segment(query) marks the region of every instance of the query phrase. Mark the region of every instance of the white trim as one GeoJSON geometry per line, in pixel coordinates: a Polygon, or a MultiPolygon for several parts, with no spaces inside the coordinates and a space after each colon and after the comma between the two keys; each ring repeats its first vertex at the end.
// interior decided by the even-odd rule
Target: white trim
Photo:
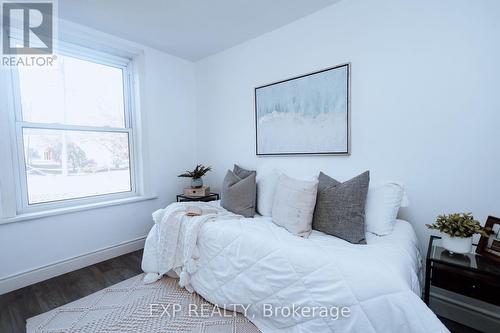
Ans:
{"type": "Polygon", "coordinates": [[[143,52],[143,45],[109,34],[60,18],[58,18],[59,30],[59,39],[71,44],[80,46],[100,52],[112,53],[113,54],[120,57],[132,59],[143,52]]]}
{"type": "MultiPolygon", "coordinates": [[[[14,172],[12,176],[15,188],[16,202],[16,206],[14,209],[16,216],[21,210],[25,201],[24,197],[26,194],[26,202],[27,200],[27,194],[26,173],[24,161],[24,150],[22,140],[18,145],[18,140],[19,138],[23,139],[22,135],[19,131],[19,129],[16,125],[17,121],[22,118],[20,90],[15,87],[20,87],[19,74],[16,68],[10,68],[10,82],[12,93],[11,98],[13,99],[11,103],[13,112],[6,110],[10,115],[9,119],[14,122],[8,123],[12,129],[11,132],[12,159],[11,163],[13,166],[14,172]]],[[[6,217],[11,217],[11,215],[6,217]]]]}
{"type": "Polygon", "coordinates": [[[126,69],[128,65],[133,59],[129,57],[116,56],[110,53],[100,51],[90,48],[76,44],[70,43],[62,40],[58,40],[57,47],[54,48],[54,54],[60,54],[71,57],[80,59],[91,62],[108,66],[115,67],[122,69],[126,69]]]}
{"type": "MultiPolygon", "coordinates": [[[[127,197],[119,199],[96,202],[89,203],[87,204],[73,205],[66,207],[57,208],[53,209],[47,209],[42,211],[20,214],[13,217],[4,218],[0,218],[0,225],[36,219],[53,216],[66,214],[83,211],[119,205],[127,204],[144,201],[157,199],[157,196],[152,195],[150,196],[139,196],[127,197]]],[[[83,199],[77,199],[80,201],[83,199]]]]}
{"type": "Polygon", "coordinates": [[[136,169],[140,163],[139,159],[140,151],[136,146],[135,135],[136,131],[140,128],[140,124],[134,121],[133,115],[140,109],[135,107],[132,102],[134,96],[132,96],[135,92],[132,86],[133,84],[133,78],[130,71],[132,68],[133,61],[129,61],[123,71],[123,81],[124,115],[124,126],[129,129],[128,136],[130,181],[131,189],[134,194],[143,194],[141,180],[137,178],[138,173],[136,169]]]}
{"type": "Polygon", "coordinates": [[[11,144],[15,141],[15,127],[11,125],[15,123],[15,116],[11,110],[14,110],[13,100],[14,102],[11,80],[11,71],[0,70],[0,85],[6,89],[0,89],[0,160],[3,161],[0,165],[0,189],[2,193],[0,195],[1,202],[0,209],[0,218],[5,217],[12,217],[16,215],[18,192],[18,188],[16,185],[16,180],[17,174],[15,165],[16,155],[15,147],[11,144]]]}
{"type": "Polygon", "coordinates": [[[146,108],[141,107],[141,90],[144,91],[144,87],[141,88],[142,81],[140,79],[145,72],[144,65],[144,57],[142,54],[133,59],[135,60],[129,63],[129,68],[128,72],[129,76],[131,93],[129,94],[130,98],[130,107],[136,111],[130,113],[130,121],[135,124],[136,128],[132,136],[134,143],[133,147],[135,156],[134,160],[135,164],[133,172],[135,172],[135,179],[137,183],[137,192],[142,195],[147,195],[152,193],[151,185],[150,172],[148,136],[142,125],[146,123],[147,116],[146,113],[146,108]]]}
{"type": "Polygon", "coordinates": [[[0,278],[0,295],[53,277],[63,274],[116,257],[125,254],[144,248],[145,235],[122,243],[107,247],[63,260],[15,274],[6,277],[0,278]]]}
{"type": "MultiPolygon", "coordinates": [[[[58,39],[54,37],[54,42],[58,42],[53,44],[53,54],[60,54],[100,64],[121,68],[126,68],[128,63],[133,59],[129,56],[121,56],[106,52],[82,45],[58,39]]],[[[11,32],[10,35],[11,39],[17,40],[22,43],[23,41],[23,33],[20,29],[11,28],[11,32]]]]}
{"type": "Polygon", "coordinates": [[[17,124],[18,126],[23,128],[42,129],[56,130],[79,131],[104,132],[105,133],[130,133],[132,129],[131,127],[114,127],[102,126],[104,127],[96,126],[77,125],[54,123],[38,123],[22,121],[18,121],[17,124]]]}

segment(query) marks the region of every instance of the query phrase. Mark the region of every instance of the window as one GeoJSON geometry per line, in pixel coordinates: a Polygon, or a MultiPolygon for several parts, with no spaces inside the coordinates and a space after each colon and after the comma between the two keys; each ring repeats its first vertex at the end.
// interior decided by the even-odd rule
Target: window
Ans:
{"type": "Polygon", "coordinates": [[[18,211],[32,211],[41,208],[69,205],[127,197],[137,194],[134,167],[134,128],[133,123],[130,68],[130,60],[75,46],[68,46],[57,55],[57,65],[52,68],[37,69],[19,66],[12,74],[11,80],[13,89],[15,116],[15,144],[17,151],[15,165],[18,195],[18,211]]]}

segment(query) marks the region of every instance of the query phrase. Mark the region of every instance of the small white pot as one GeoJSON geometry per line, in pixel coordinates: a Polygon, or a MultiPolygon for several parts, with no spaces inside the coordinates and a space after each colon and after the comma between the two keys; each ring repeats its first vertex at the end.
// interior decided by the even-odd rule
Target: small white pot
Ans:
{"type": "Polygon", "coordinates": [[[472,250],[472,237],[463,238],[461,237],[452,237],[445,233],[441,233],[443,247],[452,253],[456,253],[463,254],[470,253],[472,250]]]}

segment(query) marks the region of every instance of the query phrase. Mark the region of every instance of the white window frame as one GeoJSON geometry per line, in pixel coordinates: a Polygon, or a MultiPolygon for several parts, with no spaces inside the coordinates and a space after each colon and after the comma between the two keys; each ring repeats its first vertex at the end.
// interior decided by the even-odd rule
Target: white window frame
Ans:
{"type": "Polygon", "coordinates": [[[144,167],[140,149],[140,142],[139,137],[140,131],[137,99],[138,91],[135,80],[137,74],[134,65],[134,59],[94,50],[84,46],[58,41],[54,53],[68,56],[121,69],[123,73],[124,113],[124,128],[55,124],[24,122],[22,116],[19,80],[17,68],[12,68],[4,79],[12,91],[6,93],[10,100],[8,104],[4,104],[8,110],[9,133],[11,146],[10,153],[11,168],[7,167],[0,168],[0,224],[24,219],[30,216],[36,217],[38,213],[60,213],[103,206],[155,198],[145,193],[144,177],[141,173],[144,167]],[[29,204],[23,137],[23,128],[45,129],[124,133],[128,134],[130,179],[131,190],[126,192],[106,194],[48,202],[29,204]],[[9,196],[15,192],[15,201],[9,196]]]}

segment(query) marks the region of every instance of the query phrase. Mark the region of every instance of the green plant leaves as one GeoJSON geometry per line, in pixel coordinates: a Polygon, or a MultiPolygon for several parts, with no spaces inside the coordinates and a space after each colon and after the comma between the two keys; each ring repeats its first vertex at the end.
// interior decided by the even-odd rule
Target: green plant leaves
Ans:
{"type": "Polygon", "coordinates": [[[447,234],[453,237],[457,237],[466,238],[471,236],[477,233],[487,237],[487,234],[484,229],[477,220],[476,221],[471,213],[456,213],[454,214],[444,215],[440,215],[436,218],[436,222],[433,224],[425,224],[430,229],[434,229],[447,234]]]}
{"type": "Polygon", "coordinates": [[[212,169],[211,168],[210,166],[206,167],[201,164],[198,164],[193,171],[189,171],[189,170],[182,174],[178,175],[178,177],[184,177],[189,178],[198,179],[202,177],[208,172],[212,169]]]}

